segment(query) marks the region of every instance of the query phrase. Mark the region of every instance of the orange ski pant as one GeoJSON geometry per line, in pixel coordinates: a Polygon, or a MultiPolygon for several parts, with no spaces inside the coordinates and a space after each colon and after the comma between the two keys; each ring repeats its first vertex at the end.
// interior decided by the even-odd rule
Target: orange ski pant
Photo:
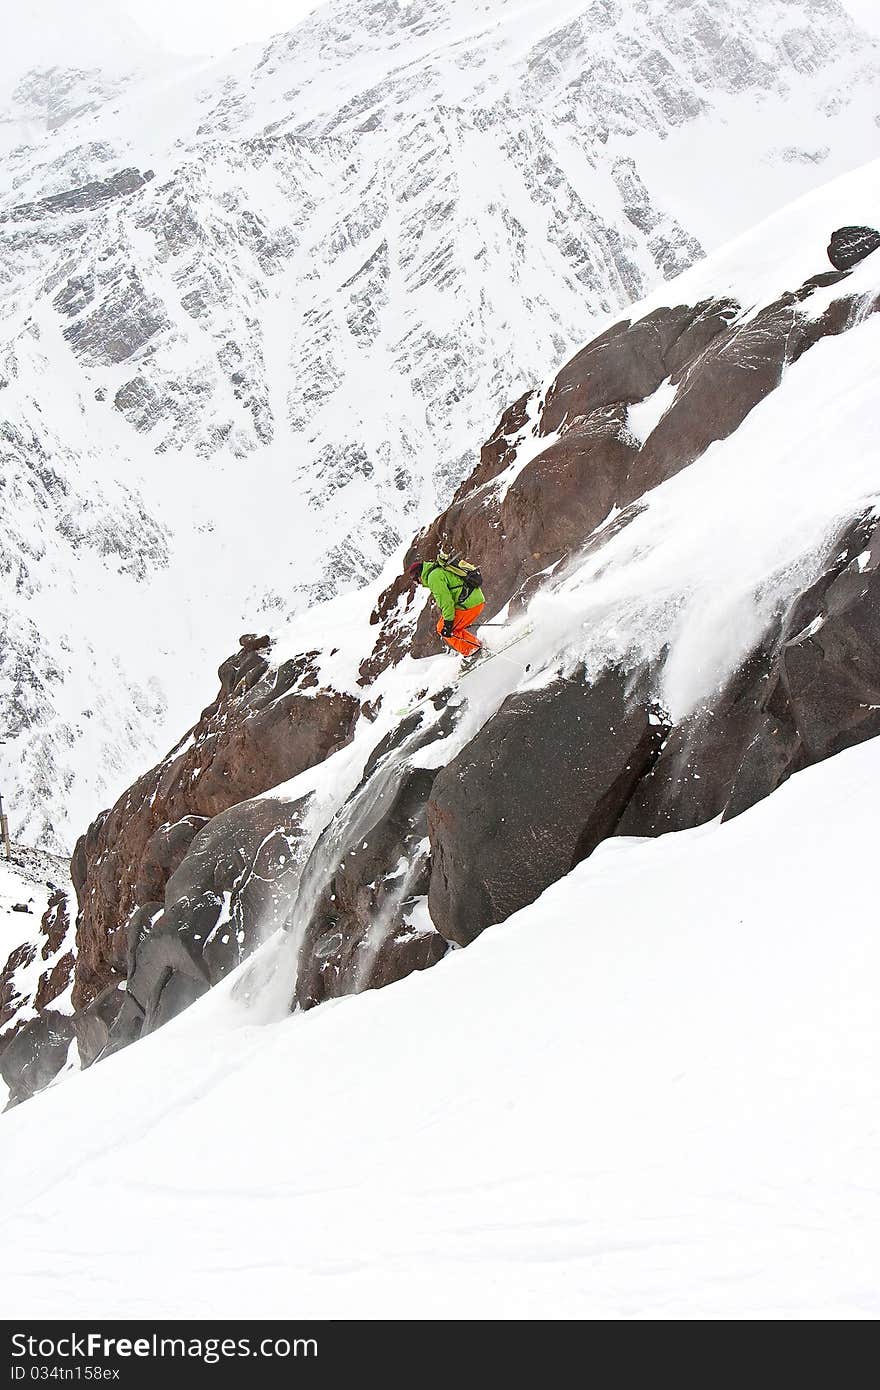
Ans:
{"type": "MultiPolygon", "coordinates": [[[[466,609],[456,608],[453,623],[453,634],[443,639],[447,644],[465,656],[472,654],[481,649],[481,644],[474,634],[470,633],[467,629],[481,613],[485,605],[481,603],[466,609]]],[[[438,634],[443,635],[444,620],[441,615],[437,625],[438,634]]]]}

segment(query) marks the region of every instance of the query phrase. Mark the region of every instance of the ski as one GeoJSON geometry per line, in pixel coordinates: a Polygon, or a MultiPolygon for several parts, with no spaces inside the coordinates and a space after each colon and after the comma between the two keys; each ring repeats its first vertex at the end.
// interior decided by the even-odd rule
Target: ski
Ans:
{"type": "MultiPolygon", "coordinates": [[[[496,650],[481,653],[459,672],[456,679],[460,681],[473,671],[481,668],[494,658],[503,656],[508,650],[533,633],[535,627],[531,623],[496,650]]],[[[434,690],[409,706],[394,711],[395,717],[403,718],[417,710],[441,693],[434,690]]]]}
{"type": "Polygon", "coordinates": [[[497,649],[489,651],[484,650],[472,659],[470,664],[460,671],[459,679],[462,679],[472,671],[481,667],[496,657],[499,657],[522,640],[531,635],[534,630],[533,624],[529,624],[521,631],[497,649]]]}

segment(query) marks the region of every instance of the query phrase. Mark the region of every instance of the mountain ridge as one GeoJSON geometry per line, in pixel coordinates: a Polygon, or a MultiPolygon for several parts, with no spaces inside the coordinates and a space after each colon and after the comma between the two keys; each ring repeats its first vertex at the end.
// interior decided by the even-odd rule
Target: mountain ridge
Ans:
{"type": "MultiPolygon", "coordinates": [[[[307,611],[273,633],[247,635],[220,669],[220,693],[169,755],[96,820],[77,845],[71,872],[79,903],[73,1027],[89,1028],[88,1061],[158,1028],[260,949],[276,952],[274,988],[302,1009],[422,970],[527,904],[609,837],[658,835],[741,813],[804,768],[879,732],[880,685],[874,629],[880,563],[872,353],[878,329],[877,234],[852,231],[853,269],[820,270],[836,215],[856,195],[865,207],[879,207],[877,162],[798,202],[680,277],[664,305],[658,292],[601,332],[543,385],[508,408],[452,502],[370,586],[307,611]],[[456,681],[438,647],[431,608],[415,601],[402,567],[445,541],[477,557],[485,576],[488,615],[523,633],[515,654],[456,681]]],[[[2,1065],[10,1078],[55,1022],[50,1009],[7,1046],[2,1065]]]]}
{"type": "Polygon", "coordinates": [[[876,87],[873,53],[838,6],[813,5],[806,39],[787,5],[769,6],[758,21],[742,3],[729,6],[726,30],[705,5],[633,8],[614,5],[531,6],[515,17],[495,6],[491,42],[448,46],[468,8],[409,7],[386,33],[387,7],[329,7],[287,36],[213,64],[187,63],[127,85],[123,96],[67,120],[10,159],[0,196],[5,214],[93,185],[105,189],[127,168],[156,177],[114,198],[3,223],[9,274],[0,308],[0,380],[8,433],[3,453],[9,516],[9,563],[17,578],[4,597],[5,692],[21,714],[2,763],[15,834],[67,849],[84,822],[177,736],[193,681],[218,660],[235,628],[257,626],[366,581],[472,469],[474,440],[485,437],[505,403],[575,349],[594,319],[616,312],[702,253],[691,230],[734,113],[760,106],[759,122],[738,121],[741,148],[724,152],[732,175],[712,188],[728,220],[734,169],[747,169],[762,211],[777,202],[785,180],[814,181],[838,161],[855,161],[876,87]],[[385,82],[402,34],[421,67],[385,82]],[[672,155],[699,190],[666,196],[672,155]],[[308,83],[325,90],[331,64],[346,75],[323,112],[308,83]],[[819,163],[782,156],[819,129],[819,163]],[[337,38],[369,27],[367,51],[337,38]],[[60,614],[67,648],[48,644],[60,614]],[[144,127],[137,102],[149,101],[157,119],[144,127]],[[35,545],[33,517],[50,522],[35,545]]]}

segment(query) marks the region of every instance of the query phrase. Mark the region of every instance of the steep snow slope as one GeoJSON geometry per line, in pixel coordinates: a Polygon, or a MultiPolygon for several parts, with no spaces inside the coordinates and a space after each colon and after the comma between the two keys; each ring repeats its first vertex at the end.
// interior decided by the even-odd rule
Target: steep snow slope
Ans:
{"type": "Polygon", "coordinates": [[[232,628],[266,621],[369,578],[469,469],[472,452],[501,405],[586,335],[595,316],[616,311],[701,253],[692,225],[712,242],[827,174],[856,162],[875,138],[876,52],[835,4],[753,4],[579,3],[357,5],[337,0],[270,45],[246,48],[220,63],[154,71],[77,108],[57,70],[16,92],[0,207],[5,248],[0,355],[12,578],[3,598],[3,643],[18,715],[6,765],[21,772],[12,808],[16,829],[69,845],[74,830],[172,738],[184,718],[185,690],[223,652],[232,628]],[[689,131],[687,191],[673,186],[664,152],[689,131]],[[41,616],[50,599],[71,649],[62,660],[41,616]],[[714,176],[725,131],[737,133],[723,157],[735,211],[714,176]],[[171,683],[157,674],[156,639],[178,673],[171,683]],[[88,191],[64,203],[73,184],[88,191]]]}
{"type": "Polygon", "coordinates": [[[874,986],[880,961],[870,884],[880,743],[876,740],[805,772],[738,820],[647,842],[611,841],[536,903],[427,973],[294,1019],[263,1026],[241,997],[249,966],[159,1034],[0,1119],[3,1239],[16,1258],[2,1267],[3,1305],[10,1317],[64,1316],[589,1317],[874,1317],[878,1316],[878,1024],[874,986]]]}

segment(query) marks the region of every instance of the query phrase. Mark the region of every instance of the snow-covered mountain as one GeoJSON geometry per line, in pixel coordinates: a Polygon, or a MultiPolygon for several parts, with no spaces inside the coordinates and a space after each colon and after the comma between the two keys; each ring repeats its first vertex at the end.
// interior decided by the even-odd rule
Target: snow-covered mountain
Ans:
{"type": "Polygon", "coordinates": [[[371,585],[314,607],[268,634],[248,634],[220,668],[220,692],[166,758],[139,778],[78,840],[71,867],[78,903],[73,1017],[46,1006],[0,1053],[0,1069],[17,1102],[65,1061],[72,1041],[84,1066],[158,1029],[256,953],[242,988],[282,1014],[394,982],[436,963],[527,906],[611,836],[654,836],[740,815],[801,770],[880,733],[880,479],[876,442],[880,231],[839,225],[849,207],[880,213],[880,165],[876,162],[800,200],[641,302],[505,411],[473,471],[448,505],[371,585]],[[438,646],[434,611],[408,585],[403,562],[435,553],[441,540],[478,558],[486,580],[489,660],[461,676],[438,646]]]}
{"type": "Polygon", "coordinates": [[[5,154],[0,204],[4,257],[0,317],[4,546],[0,681],[10,713],[1,771],[16,833],[63,844],[178,733],[207,665],[218,661],[235,627],[275,622],[318,598],[367,581],[473,468],[474,449],[502,408],[588,336],[591,327],[782,201],[874,153],[878,52],[832,0],[673,4],[658,0],[364,3],[336,0],[278,39],[209,64],[171,62],[143,47],[113,43],[89,66],[24,73],[2,109],[5,154]]]}
{"type": "MultiPolygon", "coordinates": [[[[507,406],[467,479],[371,583],[246,637],[221,666],[219,693],[167,757],[137,780],[77,843],[71,868],[79,905],[74,983],[57,1001],[20,993],[22,1023],[0,1052],[11,1104],[0,1152],[4,1234],[17,1259],[3,1274],[5,1306],[22,1318],[62,1305],[69,1315],[282,1315],[381,1316],[875,1316],[878,1252],[872,1224],[877,1153],[877,951],[871,872],[880,726],[880,470],[876,365],[880,334],[880,161],[799,199],[631,307],[597,322],[587,343],[507,406]],[[464,673],[437,647],[436,613],[400,570],[443,539],[479,560],[485,576],[488,657],[464,673]]],[[[5,976],[35,986],[36,953],[5,976]]],[[[49,919],[53,960],[70,947],[49,919]]]]}

